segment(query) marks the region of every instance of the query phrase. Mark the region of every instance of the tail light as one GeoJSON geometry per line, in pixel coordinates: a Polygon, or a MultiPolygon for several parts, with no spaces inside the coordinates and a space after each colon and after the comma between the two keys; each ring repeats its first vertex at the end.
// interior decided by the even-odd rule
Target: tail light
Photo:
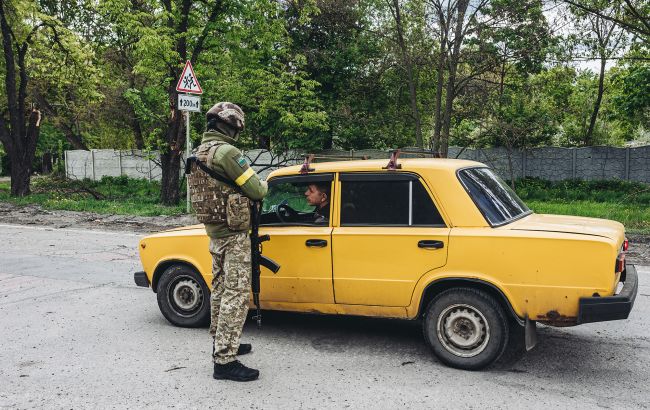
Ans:
{"type": "Polygon", "coordinates": [[[625,269],[625,253],[621,252],[618,256],[616,260],[615,268],[615,272],[623,272],[625,269]]]}
{"type": "Polygon", "coordinates": [[[627,238],[625,238],[623,244],[623,252],[627,251],[629,246],[629,242],[627,238]]]}

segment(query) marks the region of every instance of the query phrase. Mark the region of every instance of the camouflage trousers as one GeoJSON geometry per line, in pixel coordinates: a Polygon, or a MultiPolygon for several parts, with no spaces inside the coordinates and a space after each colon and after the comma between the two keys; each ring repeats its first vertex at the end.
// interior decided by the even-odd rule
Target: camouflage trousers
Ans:
{"type": "Polygon", "coordinates": [[[214,347],[213,358],[215,363],[224,364],[234,361],[238,348],[242,331],[248,313],[251,284],[251,245],[247,231],[230,236],[216,239],[211,239],[209,248],[213,259],[211,305],[211,319],[210,332],[214,339],[214,347]]]}

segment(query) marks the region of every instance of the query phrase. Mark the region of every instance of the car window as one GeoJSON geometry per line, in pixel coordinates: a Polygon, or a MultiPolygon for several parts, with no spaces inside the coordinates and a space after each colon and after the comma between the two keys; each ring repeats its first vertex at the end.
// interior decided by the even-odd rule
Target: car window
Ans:
{"type": "Polygon", "coordinates": [[[502,225],[519,218],[532,212],[509,186],[489,168],[469,168],[459,171],[458,175],[465,188],[489,223],[493,226],[502,225]]]}
{"type": "Polygon", "coordinates": [[[268,194],[264,199],[260,221],[260,225],[306,225],[325,226],[329,225],[330,216],[331,188],[331,177],[323,179],[313,178],[302,181],[298,178],[293,178],[286,181],[279,180],[270,183],[268,194]]]}
{"type": "Polygon", "coordinates": [[[382,180],[380,175],[376,180],[341,180],[341,226],[444,226],[444,222],[426,190],[419,180],[413,178],[398,180],[382,180]]]}

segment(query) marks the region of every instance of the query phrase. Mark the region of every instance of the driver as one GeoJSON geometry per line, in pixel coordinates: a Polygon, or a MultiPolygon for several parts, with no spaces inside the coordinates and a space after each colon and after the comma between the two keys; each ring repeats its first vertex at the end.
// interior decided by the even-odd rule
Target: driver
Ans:
{"type": "Polygon", "coordinates": [[[329,221],[330,207],[329,201],[330,199],[330,183],[325,182],[319,183],[309,184],[304,194],[309,205],[316,207],[313,213],[313,222],[316,224],[325,224],[329,221]]]}

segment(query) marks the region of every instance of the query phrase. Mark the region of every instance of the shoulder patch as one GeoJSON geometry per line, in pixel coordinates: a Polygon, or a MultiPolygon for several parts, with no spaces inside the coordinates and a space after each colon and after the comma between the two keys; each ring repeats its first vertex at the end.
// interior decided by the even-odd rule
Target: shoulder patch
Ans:
{"type": "Polygon", "coordinates": [[[246,169],[248,166],[248,164],[246,160],[243,155],[239,155],[234,158],[235,160],[242,169],[246,169]]]}

